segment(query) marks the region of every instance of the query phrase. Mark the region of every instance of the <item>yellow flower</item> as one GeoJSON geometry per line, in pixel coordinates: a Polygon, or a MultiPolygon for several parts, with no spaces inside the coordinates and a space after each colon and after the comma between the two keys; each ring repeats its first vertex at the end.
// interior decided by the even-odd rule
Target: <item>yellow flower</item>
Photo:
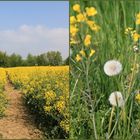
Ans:
{"type": "Polygon", "coordinates": [[[70,34],[73,36],[75,36],[78,31],[78,28],[74,27],[76,26],[71,25],[70,28],[70,34]]]}
{"type": "Polygon", "coordinates": [[[63,101],[59,101],[56,103],[56,107],[59,112],[62,113],[65,108],[65,102],[63,101]]]}
{"type": "Polygon", "coordinates": [[[140,104],[140,93],[137,93],[135,98],[140,104]]]}
{"type": "Polygon", "coordinates": [[[68,134],[69,130],[69,121],[67,120],[62,121],[60,123],[60,125],[68,134]]]}
{"type": "Polygon", "coordinates": [[[93,16],[97,14],[97,10],[93,7],[87,7],[86,10],[87,15],[89,16],[93,16]]]}
{"type": "Polygon", "coordinates": [[[84,41],[84,44],[87,48],[91,43],[91,35],[87,34],[84,41]]]}
{"type": "Polygon", "coordinates": [[[78,62],[82,60],[81,56],[78,54],[76,56],[76,61],[78,62]]]}
{"type": "Polygon", "coordinates": [[[138,19],[136,19],[136,23],[137,25],[140,24],[140,18],[138,19]]]}
{"type": "Polygon", "coordinates": [[[132,36],[134,41],[137,42],[140,37],[140,35],[138,33],[134,33],[132,36]]]}
{"type": "Polygon", "coordinates": [[[70,24],[75,24],[76,23],[76,19],[75,16],[70,16],[70,24]]]}
{"type": "Polygon", "coordinates": [[[51,106],[45,106],[44,109],[46,112],[50,112],[52,108],[51,106]]]}
{"type": "Polygon", "coordinates": [[[70,45],[74,44],[78,44],[78,43],[74,38],[70,38],[70,45]]]}
{"type": "Polygon", "coordinates": [[[74,6],[73,4],[73,10],[77,12],[80,12],[80,5],[79,4],[75,4],[74,6]]]}
{"type": "Polygon", "coordinates": [[[130,33],[133,29],[134,28],[129,27],[125,29],[125,34],[126,34],[130,33]]]}
{"type": "Polygon", "coordinates": [[[140,18],[140,11],[136,16],[137,19],[140,18]]]}
{"type": "Polygon", "coordinates": [[[83,56],[85,56],[85,54],[84,50],[81,50],[79,53],[83,56]]]}
{"type": "Polygon", "coordinates": [[[101,28],[93,21],[89,20],[87,20],[87,23],[91,29],[91,30],[96,31],[97,31],[101,28]]]}
{"type": "Polygon", "coordinates": [[[91,28],[91,30],[98,32],[96,31],[99,31],[100,27],[101,26],[99,26],[95,24],[95,26],[94,24],[91,28]]]}
{"type": "Polygon", "coordinates": [[[56,96],[56,93],[53,91],[51,90],[45,93],[45,99],[49,100],[47,101],[51,101],[55,100],[56,96]]]}
{"type": "Polygon", "coordinates": [[[84,15],[80,13],[75,17],[77,17],[77,21],[80,22],[84,21],[85,19],[84,15]]]}
{"type": "Polygon", "coordinates": [[[90,58],[95,52],[95,50],[91,49],[89,56],[90,58]]]}
{"type": "Polygon", "coordinates": [[[90,20],[87,20],[87,24],[91,27],[95,24],[95,22],[90,20]]]}
{"type": "Polygon", "coordinates": [[[140,14],[139,12],[136,16],[136,24],[140,24],[140,14]]]}

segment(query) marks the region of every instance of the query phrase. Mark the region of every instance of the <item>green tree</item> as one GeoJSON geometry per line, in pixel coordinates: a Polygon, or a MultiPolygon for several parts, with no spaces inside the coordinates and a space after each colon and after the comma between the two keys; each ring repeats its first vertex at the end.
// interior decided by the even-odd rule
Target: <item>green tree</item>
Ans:
{"type": "Polygon", "coordinates": [[[36,56],[31,55],[33,54],[28,54],[26,62],[28,66],[33,66],[37,64],[36,57],[36,56]]]}
{"type": "Polygon", "coordinates": [[[8,65],[8,56],[5,52],[1,52],[0,50],[0,67],[7,67],[8,65]]]}
{"type": "Polygon", "coordinates": [[[64,65],[69,65],[69,57],[67,57],[64,61],[64,65]]]}
{"type": "Polygon", "coordinates": [[[22,57],[19,55],[14,53],[10,56],[9,57],[9,66],[11,67],[22,66],[23,62],[22,57]]]}
{"type": "Polygon", "coordinates": [[[55,66],[60,65],[62,65],[62,57],[60,52],[58,51],[49,51],[51,52],[47,52],[46,56],[48,61],[48,64],[51,65],[55,66]]]}

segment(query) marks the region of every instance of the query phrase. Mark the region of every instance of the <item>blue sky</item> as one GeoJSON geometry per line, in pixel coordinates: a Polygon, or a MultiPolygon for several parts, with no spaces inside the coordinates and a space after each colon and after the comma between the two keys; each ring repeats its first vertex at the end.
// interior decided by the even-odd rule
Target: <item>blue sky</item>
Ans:
{"type": "MultiPolygon", "coordinates": [[[[38,54],[46,51],[51,50],[50,46],[48,45],[53,45],[58,44],[58,46],[53,46],[52,49],[53,49],[57,49],[62,51],[64,57],[67,57],[66,54],[68,55],[68,52],[64,52],[68,50],[68,46],[67,42],[68,43],[68,31],[69,25],[68,21],[69,17],[69,5],[68,1],[60,1],[56,2],[56,1],[37,2],[33,1],[28,2],[28,1],[11,2],[7,1],[8,2],[0,2],[0,35],[3,39],[0,40],[0,50],[5,51],[10,54],[14,52],[19,53],[24,57],[27,55],[28,45],[33,48],[33,52],[31,48],[29,49],[29,53],[38,54]],[[40,36],[40,41],[38,45],[41,45],[40,50],[36,43],[36,46],[30,46],[34,44],[28,42],[33,42],[31,41],[23,41],[26,37],[34,39],[33,33],[31,37],[30,35],[29,37],[29,32],[33,31],[35,33],[42,33],[46,38],[40,36]],[[61,37],[61,30],[63,35],[60,39],[60,40],[57,39],[59,43],[53,43],[52,44],[50,40],[47,41],[48,37],[47,32],[50,33],[51,31],[51,38],[52,42],[56,41],[56,37],[60,35],[61,37]],[[14,47],[16,40],[17,39],[13,38],[13,36],[17,37],[19,33],[20,39],[18,40],[23,40],[19,43],[18,41],[17,45],[21,45],[19,50],[18,46],[14,47]],[[25,49],[26,53],[21,51],[21,46],[23,46],[23,51],[25,46],[25,49]],[[65,47],[67,47],[67,49],[65,48],[64,49],[64,51],[63,51],[62,47],[65,47]],[[43,38],[46,39],[46,42],[42,40],[43,38]],[[7,43],[8,39],[9,37],[9,44],[7,43]],[[44,43],[40,44],[41,40],[44,43]],[[64,38],[64,43],[63,45],[63,40],[62,38],[64,38]],[[37,31],[40,29],[42,31],[37,31]],[[53,37],[53,33],[54,35],[54,40],[53,37]],[[27,33],[27,37],[26,35],[25,33],[27,33]],[[13,40],[15,39],[15,41],[11,41],[13,40]],[[47,43],[50,42],[50,44],[47,43]],[[56,34],[55,32],[56,29],[56,34]],[[14,42],[13,44],[11,43],[14,42]],[[61,39],[61,43],[60,42],[61,39]]],[[[35,40],[37,37],[36,35],[35,40]]]]}

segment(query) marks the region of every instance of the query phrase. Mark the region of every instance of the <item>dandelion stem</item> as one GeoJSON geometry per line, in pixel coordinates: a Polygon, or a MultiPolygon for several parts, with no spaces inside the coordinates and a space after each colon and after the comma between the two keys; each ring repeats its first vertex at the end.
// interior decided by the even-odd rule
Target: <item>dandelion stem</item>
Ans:
{"type": "Polygon", "coordinates": [[[115,107],[113,105],[110,118],[109,123],[108,132],[108,136],[110,133],[112,124],[112,120],[115,107]]]}

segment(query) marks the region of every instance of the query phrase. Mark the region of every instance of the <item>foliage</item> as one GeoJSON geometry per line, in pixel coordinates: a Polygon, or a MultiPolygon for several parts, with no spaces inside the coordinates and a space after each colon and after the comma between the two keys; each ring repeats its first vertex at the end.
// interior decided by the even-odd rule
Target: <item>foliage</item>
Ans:
{"type": "Polygon", "coordinates": [[[42,127],[46,133],[48,138],[68,138],[69,130],[69,67],[67,66],[58,66],[56,67],[26,67],[10,68],[6,69],[8,73],[10,81],[11,81],[16,88],[20,88],[23,92],[25,94],[23,94],[25,101],[29,108],[37,117],[38,118],[36,118],[38,122],[42,127]]]}
{"type": "Polygon", "coordinates": [[[38,55],[36,55],[28,54],[27,58],[25,59],[23,58],[19,55],[14,53],[10,55],[7,55],[6,52],[1,52],[0,50],[0,67],[9,67],[26,66],[46,66],[50,65],[54,66],[61,65],[64,63],[62,59],[61,53],[58,51],[49,51],[49,52],[38,55]]]}
{"type": "Polygon", "coordinates": [[[135,1],[131,2],[125,1],[110,0],[106,1],[97,0],[99,1],[87,1],[78,0],[70,2],[70,49],[71,53],[70,64],[70,94],[70,120],[71,124],[70,133],[70,138],[73,139],[86,139],[90,138],[95,139],[129,139],[136,138],[140,137],[140,129],[139,125],[140,119],[140,115],[138,111],[139,107],[138,99],[139,89],[140,86],[139,81],[140,76],[139,69],[139,63],[140,59],[139,54],[139,46],[140,41],[139,30],[139,25],[134,22],[139,23],[139,19],[136,19],[135,16],[139,11],[140,3],[135,1]],[[104,65],[109,59],[117,60],[121,62],[123,68],[122,72],[118,76],[110,77],[106,75],[103,70],[104,65]],[[115,106],[115,107],[110,105],[109,100],[109,95],[115,91],[121,91],[123,97],[125,101],[124,107],[115,106]],[[131,26],[132,29],[129,35],[125,35],[128,26],[131,26]]]}

